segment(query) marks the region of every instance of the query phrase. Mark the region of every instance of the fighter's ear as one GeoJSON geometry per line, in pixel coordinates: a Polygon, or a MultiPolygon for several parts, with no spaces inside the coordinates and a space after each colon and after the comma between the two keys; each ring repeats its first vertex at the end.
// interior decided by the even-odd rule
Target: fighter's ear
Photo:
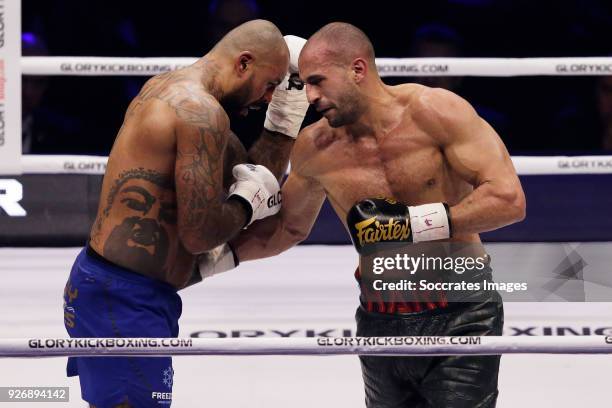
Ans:
{"type": "Polygon", "coordinates": [[[368,67],[367,63],[364,59],[360,58],[356,58],[352,63],[351,68],[353,72],[353,76],[356,83],[360,83],[366,76],[367,75],[368,67]]]}
{"type": "Polygon", "coordinates": [[[252,53],[248,51],[241,52],[236,60],[235,68],[238,74],[241,75],[248,71],[247,70],[251,69],[251,66],[254,60],[252,53]]]}

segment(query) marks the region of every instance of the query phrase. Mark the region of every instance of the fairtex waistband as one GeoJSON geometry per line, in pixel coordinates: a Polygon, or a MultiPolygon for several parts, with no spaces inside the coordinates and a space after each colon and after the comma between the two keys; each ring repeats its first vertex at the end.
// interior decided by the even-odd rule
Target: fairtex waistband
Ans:
{"type": "MultiPolygon", "coordinates": [[[[395,302],[391,302],[383,301],[381,296],[377,301],[364,299],[363,292],[360,296],[361,307],[366,311],[372,313],[377,313],[395,315],[399,315],[419,313],[425,313],[447,308],[449,307],[449,302],[442,298],[436,301],[408,302],[409,301],[395,302]]],[[[357,266],[355,273],[355,277],[361,288],[361,279],[360,268],[357,266]]]]}

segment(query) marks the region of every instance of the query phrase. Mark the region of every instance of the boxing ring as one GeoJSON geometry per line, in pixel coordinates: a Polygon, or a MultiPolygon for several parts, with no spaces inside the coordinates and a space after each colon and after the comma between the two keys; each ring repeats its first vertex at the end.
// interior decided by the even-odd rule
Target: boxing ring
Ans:
{"type": "Polygon", "coordinates": [[[202,355],[241,356],[299,355],[362,355],[385,356],[439,356],[464,355],[543,354],[612,354],[612,336],[587,336],[575,338],[566,337],[552,338],[541,337],[481,336],[407,336],[403,337],[331,337],[303,338],[232,338],[228,339],[176,338],[64,338],[0,339],[0,357],[106,357],[129,356],[198,356],[202,355]]]}
{"type": "MultiPolygon", "coordinates": [[[[298,247],[274,258],[244,264],[234,271],[182,291],[184,306],[179,339],[67,339],[63,328],[61,291],[78,248],[0,248],[0,272],[4,278],[0,296],[3,332],[0,341],[0,385],[69,386],[72,400],[64,406],[82,407],[77,378],[65,378],[65,358],[35,359],[29,357],[157,355],[174,355],[174,406],[186,407],[199,400],[203,405],[228,407],[315,406],[354,407],[363,405],[363,393],[357,354],[394,355],[509,354],[501,360],[499,407],[532,406],[568,407],[578,405],[599,406],[610,398],[607,390],[612,350],[612,303],[594,301],[579,303],[527,302],[506,304],[506,327],[503,337],[413,337],[370,339],[354,337],[354,315],[358,294],[352,275],[356,257],[353,248],[345,245],[315,245],[298,247]],[[319,355],[334,356],[326,359],[312,358],[319,355]]],[[[570,75],[609,75],[612,71],[612,58],[454,59],[381,59],[376,60],[381,76],[459,75],[464,76],[570,75]]],[[[21,70],[22,75],[152,75],[190,64],[194,58],[22,57],[21,70]]],[[[77,175],[85,180],[103,175],[106,159],[87,156],[18,156],[23,175],[12,171],[0,178],[25,184],[30,175],[50,180],[61,175],[77,175]]],[[[512,158],[519,175],[546,177],[585,175],[596,177],[612,174],[612,156],[569,156],[537,157],[517,156],[512,158]]],[[[493,254],[493,270],[508,268],[521,243],[494,243],[487,246],[493,254]]],[[[596,255],[611,252],[612,245],[604,240],[582,248],[600,262],[591,266],[611,265],[596,255]]],[[[554,252],[559,244],[543,243],[541,249],[554,252]]],[[[19,205],[25,213],[45,210],[29,208],[19,205]]],[[[11,207],[17,217],[28,217],[15,207],[11,207]]],[[[29,193],[26,187],[20,191],[23,198],[29,193]]],[[[88,190],[95,190],[96,182],[92,182],[88,190]]],[[[49,201],[61,199],[48,194],[49,201]]]]}
{"type": "MultiPolygon", "coordinates": [[[[279,354],[286,345],[304,342],[316,347],[317,338],[355,338],[354,316],[358,292],[352,276],[355,259],[353,246],[298,246],[278,257],[243,264],[238,269],[182,291],[184,309],[180,322],[180,339],[209,340],[228,354],[234,342],[250,345],[267,340],[274,344],[270,349],[279,354]]],[[[207,405],[229,407],[309,407],[316,406],[353,407],[363,406],[363,393],[359,363],[355,355],[274,355],[206,356],[174,356],[174,376],[173,407],[192,407],[191,402],[200,400],[207,405]]],[[[42,338],[65,338],[61,292],[70,266],[80,248],[0,248],[0,272],[4,278],[0,294],[0,302],[3,342],[16,337],[24,347],[33,338],[38,346],[42,338]]],[[[608,399],[608,375],[612,357],[608,355],[505,354],[501,362],[499,407],[534,406],[573,407],[580,403],[586,406],[597,406],[608,399]]],[[[506,321],[503,341],[514,339],[524,347],[532,339],[540,339],[549,347],[554,344],[565,346],[575,342],[584,346],[595,336],[601,344],[612,332],[612,303],[505,303],[506,321]]],[[[65,358],[1,358],[0,385],[63,386],[70,387],[70,403],[56,405],[70,407],[85,407],[79,396],[78,379],[65,377],[65,358]]],[[[492,251],[494,268],[503,268],[499,247],[513,244],[493,243],[486,247],[492,251]]],[[[431,345],[418,344],[415,348],[431,351],[431,345]]]]}

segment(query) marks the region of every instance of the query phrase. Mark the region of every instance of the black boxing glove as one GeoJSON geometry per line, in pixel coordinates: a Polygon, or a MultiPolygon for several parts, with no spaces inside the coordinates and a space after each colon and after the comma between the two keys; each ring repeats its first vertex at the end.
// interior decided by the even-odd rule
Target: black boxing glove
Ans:
{"type": "Polygon", "coordinates": [[[359,253],[370,252],[376,243],[410,243],[446,239],[451,236],[450,212],[447,203],[434,203],[417,206],[409,206],[388,198],[368,198],[357,203],[349,211],[347,215],[347,223],[353,244],[359,253]]]}

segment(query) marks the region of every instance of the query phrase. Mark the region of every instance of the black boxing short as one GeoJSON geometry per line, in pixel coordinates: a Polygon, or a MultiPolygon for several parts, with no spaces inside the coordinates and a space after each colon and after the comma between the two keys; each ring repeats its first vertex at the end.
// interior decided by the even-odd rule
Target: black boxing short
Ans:
{"type": "MultiPolygon", "coordinates": [[[[465,356],[414,357],[360,356],[366,396],[366,406],[373,408],[427,407],[462,408],[495,408],[498,392],[497,386],[500,356],[465,356]]],[[[485,301],[442,303],[425,302],[420,304],[396,305],[385,303],[380,304],[363,302],[356,312],[357,336],[370,337],[401,336],[493,336],[502,334],[504,314],[501,296],[496,292],[490,292],[485,301]],[[396,312],[406,308],[419,311],[404,313],[396,312]]]]}

